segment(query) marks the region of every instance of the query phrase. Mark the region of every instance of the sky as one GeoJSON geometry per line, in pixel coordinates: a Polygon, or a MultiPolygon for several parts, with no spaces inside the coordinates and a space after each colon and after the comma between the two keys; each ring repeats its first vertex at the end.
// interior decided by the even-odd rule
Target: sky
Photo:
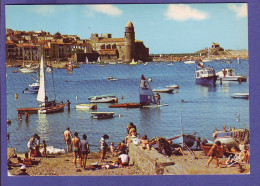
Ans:
{"type": "Polygon", "coordinates": [[[110,4],[88,5],[84,4],[78,5],[6,5],[6,27],[14,30],[29,31],[37,31],[41,30],[49,32],[54,35],[57,32],[64,34],[78,35],[81,39],[89,39],[92,33],[111,33],[113,38],[120,38],[124,37],[125,27],[128,21],[132,21],[135,28],[135,38],[144,42],[145,46],[149,48],[150,54],[185,53],[192,53],[211,46],[212,42],[218,43],[225,49],[231,49],[235,50],[248,49],[248,15],[246,3],[199,3],[195,4],[110,4]]]}

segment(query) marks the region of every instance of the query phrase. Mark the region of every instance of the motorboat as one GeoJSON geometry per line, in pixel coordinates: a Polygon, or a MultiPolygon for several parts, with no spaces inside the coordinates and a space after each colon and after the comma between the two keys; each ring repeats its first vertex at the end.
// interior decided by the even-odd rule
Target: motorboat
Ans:
{"type": "Polygon", "coordinates": [[[187,60],[189,61],[185,61],[184,64],[195,64],[195,61],[193,60],[187,60]]]}
{"type": "Polygon", "coordinates": [[[94,98],[95,99],[108,98],[108,97],[111,98],[115,98],[115,95],[113,94],[106,94],[106,95],[92,96],[88,97],[89,101],[90,100],[94,98]]]}
{"type": "Polygon", "coordinates": [[[96,110],[97,109],[97,105],[93,104],[77,104],[76,107],[76,109],[87,109],[96,110]]]}
{"type": "Polygon", "coordinates": [[[111,76],[106,79],[109,81],[115,81],[119,79],[117,79],[112,76],[111,76]]]}
{"type": "Polygon", "coordinates": [[[38,93],[38,89],[31,89],[25,88],[27,89],[23,90],[23,93],[26,94],[37,94],[38,93]]]}
{"type": "Polygon", "coordinates": [[[232,98],[245,99],[249,99],[249,93],[235,93],[231,95],[232,98]]]}
{"type": "Polygon", "coordinates": [[[223,68],[225,69],[223,69],[219,72],[218,72],[215,74],[219,77],[217,78],[220,79],[223,81],[238,81],[245,82],[247,81],[247,77],[243,76],[235,75],[235,69],[223,68]]]}
{"type": "Polygon", "coordinates": [[[215,73],[215,70],[211,67],[201,67],[200,69],[195,71],[195,82],[196,84],[209,85],[214,85],[216,84],[217,76],[215,73]]]}
{"type": "Polygon", "coordinates": [[[29,65],[25,65],[27,66],[21,67],[20,66],[19,71],[23,73],[36,73],[37,71],[37,69],[35,68],[33,68],[29,65]]]}
{"type": "Polygon", "coordinates": [[[107,119],[115,117],[114,116],[114,112],[91,112],[92,116],[92,118],[97,119],[107,119]]]}
{"type": "Polygon", "coordinates": [[[39,88],[39,83],[38,82],[34,82],[36,83],[29,84],[29,87],[35,90],[38,90],[39,88]]]}
{"type": "Polygon", "coordinates": [[[90,102],[91,103],[117,103],[118,101],[118,99],[116,98],[106,97],[102,97],[104,98],[92,98],[90,102]]]}

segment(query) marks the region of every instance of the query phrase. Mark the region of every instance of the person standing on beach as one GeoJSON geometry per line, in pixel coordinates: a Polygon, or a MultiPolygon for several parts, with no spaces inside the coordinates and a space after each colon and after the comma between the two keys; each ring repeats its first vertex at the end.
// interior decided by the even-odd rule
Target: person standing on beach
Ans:
{"type": "Polygon", "coordinates": [[[109,137],[106,133],[100,140],[99,142],[101,145],[101,162],[103,162],[105,158],[107,146],[108,146],[105,140],[110,138],[109,137]]]}
{"type": "Polygon", "coordinates": [[[81,157],[80,156],[81,146],[80,138],[79,140],[78,133],[76,132],[75,131],[74,136],[76,137],[72,138],[71,144],[71,148],[73,145],[73,147],[74,163],[75,167],[77,170],[78,171],[77,167],[77,163],[76,159],[77,161],[77,156],[81,157]]]}
{"type": "Polygon", "coordinates": [[[69,147],[71,147],[71,143],[72,135],[70,131],[70,129],[68,126],[66,130],[64,133],[64,141],[66,142],[67,148],[67,152],[71,152],[71,148],[69,147]]]}
{"type": "Polygon", "coordinates": [[[216,167],[219,168],[220,168],[217,154],[218,149],[217,148],[221,146],[221,142],[220,141],[216,141],[214,145],[213,143],[213,145],[209,151],[207,155],[211,157],[210,158],[207,163],[206,166],[208,168],[210,163],[213,159],[213,157],[216,161],[216,167]]]}
{"type": "Polygon", "coordinates": [[[90,152],[89,145],[87,140],[87,136],[85,133],[83,136],[83,140],[81,142],[81,157],[82,161],[81,159],[81,164],[84,164],[82,165],[84,170],[85,170],[86,165],[86,161],[87,157],[90,152]]]}
{"type": "Polygon", "coordinates": [[[35,145],[36,147],[35,139],[38,138],[38,134],[34,134],[32,138],[31,137],[27,144],[27,146],[30,151],[30,155],[33,153],[34,149],[35,145]]]}

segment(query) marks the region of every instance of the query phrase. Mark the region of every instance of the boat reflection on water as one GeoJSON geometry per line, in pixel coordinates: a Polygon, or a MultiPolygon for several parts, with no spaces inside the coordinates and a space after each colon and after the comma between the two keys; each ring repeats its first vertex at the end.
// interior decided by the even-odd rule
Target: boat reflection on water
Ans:
{"type": "Polygon", "coordinates": [[[38,114],[38,120],[36,122],[36,127],[37,125],[36,129],[37,133],[41,138],[42,141],[43,139],[47,141],[51,138],[50,137],[49,134],[50,136],[49,122],[47,118],[48,116],[44,114],[38,114]]]}
{"type": "Polygon", "coordinates": [[[216,92],[217,90],[217,86],[207,85],[197,85],[196,87],[196,91],[201,93],[204,95],[202,96],[208,97],[208,93],[211,92],[216,92]]]}

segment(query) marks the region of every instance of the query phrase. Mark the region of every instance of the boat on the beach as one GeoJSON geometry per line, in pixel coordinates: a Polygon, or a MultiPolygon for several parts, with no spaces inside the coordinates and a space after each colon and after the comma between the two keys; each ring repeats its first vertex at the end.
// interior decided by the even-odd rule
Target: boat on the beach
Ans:
{"type": "Polygon", "coordinates": [[[235,93],[231,95],[232,98],[239,99],[249,99],[249,93],[235,93]]]}
{"type": "Polygon", "coordinates": [[[247,81],[247,77],[245,76],[240,76],[235,74],[235,69],[223,68],[225,69],[223,69],[219,72],[218,72],[215,74],[219,77],[217,78],[220,79],[223,81],[236,81],[245,82],[247,81]]]}
{"type": "Polygon", "coordinates": [[[173,93],[174,88],[164,88],[160,89],[153,89],[153,92],[166,93],[173,93]]]}
{"type": "MultiPolygon", "coordinates": [[[[207,139],[205,139],[201,142],[201,146],[203,151],[205,155],[208,155],[209,152],[214,143],[215,142],[207,139]]],[[[222,158],[224,153],[223,152],[223,148],[220,146],[219,145],[215,151],[214,150],[215,155],[219,158],[222,158]]]]}
{"type": "Polygon", "coordinates": [[[76,107],[76,109],[89,109],[96,110],[97,109],[97,105],[93,104],[77,104],[76,107]]]}
{"type": "Polygon", "coordinates": [[[107,119],[115,117],[114,116],[114,112],[91,112],[92,116],[92,118],[97,119],[107,119]]]}
{"type": "Polygon", "coordinates": [[[195,82],[196,84],[207,85],[214,85],[216,84],[217,76],[215,73],[215,70],[211,67],[204,67],[202,63],[200,62],[197,63],[200,69],[195,71],[195,82]]]}
{"type": "Polygon", "coordinates": [[[95,97],[91,99],[90,103],[116,103],[119,101],[117,100],[119,99],[115,98],[108,97],[96,98],[95,97]]]}

